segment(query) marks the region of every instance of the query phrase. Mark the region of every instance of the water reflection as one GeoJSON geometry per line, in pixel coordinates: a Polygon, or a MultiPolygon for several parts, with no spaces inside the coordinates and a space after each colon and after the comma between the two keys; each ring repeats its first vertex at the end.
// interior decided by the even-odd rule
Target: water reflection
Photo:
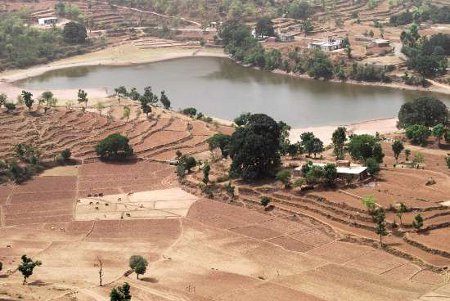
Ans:
{"type": "MultiPolygon", "coordinates": [[[[260,71],[240,66],[227,59],[193,57],[156,63],[130,66],[103,66],[72,68],[50,72],[18,83],[22,87],[32,89],[70,89],[108,87],[110,91],[119,86],[136,87],[141,90],[150,84],[156,92],[166,90],[175,108],[182,108],[192,106],[207,114],[230,120],[242,112],[259,112],[266,113],[279,120],[283,120],[296,127],[339,124],[369,119],[395,116],[402,103],[422,93],[381,87],[362,86],[302,79],[260,71]]],[[[450,105],[450,96],[438,96],[450,105]]]]}

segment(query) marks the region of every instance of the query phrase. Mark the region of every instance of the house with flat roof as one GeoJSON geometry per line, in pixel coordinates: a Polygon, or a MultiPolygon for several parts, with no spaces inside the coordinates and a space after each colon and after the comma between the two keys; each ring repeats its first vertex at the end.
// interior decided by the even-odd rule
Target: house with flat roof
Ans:
{"type": "MultiPolygon", "coordinates": [[[[353,176],[354,178],[358,178],[361,180],[367,177],[368,176],[367,167],[359,165],[353,165],[348,162],[348,164],[339,164],[339,161],[336,166],[338,177],[344,177],[353,176]]],[[[294,169],[294,174],[300,175],[301,174],[302,166],[301,166],[294,169]]],[[[313,166],[325,167],[326,163],[323,163],[313,162],[313,166]]]]}
{"type": "Polygon", "coordinates": [[[57,17],[47,17],[43,18],[39,18],[38,20],[38,24],[42,26],[48,26],[53,25],[57,23],[58,19],[57,17]]]}

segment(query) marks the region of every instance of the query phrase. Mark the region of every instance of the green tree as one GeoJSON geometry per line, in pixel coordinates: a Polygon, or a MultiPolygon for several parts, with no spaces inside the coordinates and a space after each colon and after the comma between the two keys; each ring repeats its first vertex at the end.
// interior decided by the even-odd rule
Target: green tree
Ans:
{"type": "Polygon", "coordinates": [[[404,148],[404,147],[403,143],[399,140],[395,140],[392,145],[392,149],[394,153],[394,157],[397,163],[399,155],[400,155],[404,148]]]}
{"type": "Polygon", "coordinates": [[[23,285],[27,284],[27,279],[31,276],[33,275],[34,267],[42,265],[41,261],[38,260],[34,261],[30,258],[25,255],[22,255],[21,259],[21,263],[19,264],[18,269],[22,274],[24,279],[23,280],[23,285]]]}
{"type": "Polygon", "coordinates": [[[191,156],[182,155],[178,160],[178,164],[179,166],[183,166],[184,171],[186,171],[189,173],[190,173],[192,168],[194,168],[197,164],[197,162],[195,158],[191,156]]]}
{"type": "Polygon", "coordinates": [[[344,159],[344,146],[347,139],[346,134],[346,128],[344,127],[339,127],[333,132],[332,136],[332,140],[334,148],[334,152],[336,156],[337,159],[340,160],[344,159]]]}
{"type": "Polygon", "coordinates": [[[110,295],[110,300],[113,301],[130,301],[132,297],[132,296],[130,293],[130,287],[128,283],[126,281],[122,286],[118,286],[118,287],[112,289],[110,295]]]}
{"type": "Polygon", "coordinates": [[[64,25],[63,34],[64,40],[66,43],[73,44],[80,44],[85,43],[87,36],[87,32],[86,28],[83,24],[76,22],[69,22],[64,25]]]}
{"type": "Polygon", "coordinates": [[[268,17],[263,17],[259,19],[258,18],[255,29],[255,35],[260,38],[272,36],[275,34],[272,20],[268,17]]]}
{"type": "Polygon", "coordinates": [[[291,173],[289,170],[285,169],[280,171],[276,174],[276,179],[284,184],[285,189],[287,189],[290,187],[291,183],[291,173]]]}
{"type": "Polygon", "coordinates": [[[314,12],[314,10],[309,3],[303,0],[294,0],[288,7],[288,16],[295,19],[299,19],[304,20],[312,16],[314,12]]]}
{"type": "Polygon", "coordinates": [[[230,169],[230,176],[235,177],[240,177],[245,180],[254,180],[263,178],[269,176],[273,176],[280,164],[280,156],[279,152],[280,144],[280,131],[278,123],[268,116],[263,114],[255,114],[250,116],[246,125],[237,129],[231,137],[230,146],[230,155],[232,162],[230,169]]]}
{"type": "Polygon", "coordinates": [[[203,172],[203,177],[202,182],[206,185],[208,185],[209,181],[209,176],[211,168],[212,167],[208,164],[205,164],[202,170],[203,172]]]}
{"type": "Polygon", "coordinates": [[[271,200],[270,198],[266,196],[262,196],[260,200],[260,202],[263,207],[267,207],[270,204],[271,200]]]}
{"type": "Polygon", "coordinates": [[[368,210],[368,211],[371,215],[374,211],[376,207],[376,203],[375,198],[371,195],[367,195],[362,198],[362,201],[364,205],[368,210]]]}
{"type": "Polygon", "coordinates": [[[445,159],[446,163],[448,168],[450,169],[450,155],[448,155],[445,159]]]}
{"type": "Polygon", "coordinates": [[[416,214],[412,223],[412,226],[418,231],[420,231],[422,228],[424,224],[423,221],[423,216],[422,218],[421,214],[417,214],[417,216],[416,214]]]}
{"type": "Polygon", "coordinates": [[[376,175],[379,173],[380,169],[380,165],[376,159],[371,157],[365,161],[365,164],[367,168],[368,173],[371,175],[376,175]]]}
{"type": "Polygon", "coordinates": [[[33,95],[31,92],[25,91],[23,90],[21,93],[21,95],[23,99],[24,103],[29,110],[31,110],[32,107],[34,102],[33,95]]]}
{"type": "Polygon", "coordinates": [[[400,110],[398,114],[399,123],[398,124],[400,128],[406,128],[413,125],[422,125],[428,127],[433,127],[439,124],[446,124],[448,121],[448,109],[444,103],[438,99],[430,96],[423,96],[417,98],[411,102],[408,102],[402,105],[400,110]]]}
{"type": "Polygon", "coordinates": [[[334,164],[329,163],[324,166],[324,176],[325,184],[328,186],[334,186],[337,178],[338,177],[337,168],[335,164],[334,164]]]}
{"type": "Polygon", "coordinates": [[[183,109],[182,113],[185,115],[190,116],[192,118],[194,118],[197,113],[197,110],[194,108],[191,107],[183,109]]]}
{"type": "Polygon", "coordinates": [[[228,157],[229,149],[229,145],[231,140],[231,136],[220,133],[216,134],[215,134],[206,140],[211,151],[217,148],[219,148],[221,151],[223,158],[227,158],[228,157]]]}
{"type": "Polygon", "coordinates": [[[423,125],[417,124],[415,124],[407,127],[405,133],[408,139],[410,139],[410,143],[418,145],[426,146],[428,137],[430,136],[431,132],[428,127],[423,125]]]}
{"type": "Polygon", "coordinates": [[[309,76],[315,78],[313,79],[318,79],[322,78],[326,80],[332,78],[333,74],[333,65],[331,61],[326,53],[320,50],[313,50],[311,56],[307,59],[306,64],[306,69],[309,76]]]}
{"type": "Polygon", "coordinates": [[[396,216],[398,217],[400,221],[400,225],[403,225],[402,220],[402,218],[403,214],[407,212],[408,210],[407,206],[403,203],[400,203],[400,205],[396,212],[396,216]]]}
{"type": "Polygon", "coordinates": [[[385,213],[383,208],[379,208],[377,209],[376,210],[374,216],[376,224],[376,230],[375,232],[379,235],[380,245],[383,246],[383,244],[382,237],[387,235],[388,234],[386,228],[385,217],[385,213]]]}
{"type": "Polygon", "coordinates": [[[54,96],[54,94],[50,91],[45,91],[41,94],[40,98],[45,104],[45,105],[44,109],[45,113],[52,107],[56,106],[57,100],[54,96]]]}
{"type": "Polygon", "coordinates": [[[122,160],[128,157],[133,155],[133,149],[129,144],[129,140],[128,138],[117,133],[110,135],[98,143],[95,148],[97,155],[99,155],[101,159],[108,160],[122,160]]]}
{"type": "Polygon", "coordinates": [[[234,119],[234,122],[238,127],[246,125],[251,115],[251,113],[243,113],[234,119]]]}
{"type": "Polygon", "coordinates": [[[169,99],[165,93],[165,91],[161,91],[160,101],[164,108],[166,109],[170,109],[171,105],[171,103],[169,99]]]}
{"type": "Polygon", "coordinates": [[[411,150],[409,149],[405,149],[405,157],[406,161],[409,161],[409,157],[411,153],[411,150]]]}
{"type": "Polygon", "coordinates": [[[371,135],[363,134],[361,135],[354,135],[350,138],[350,142],[348,143],[347,148],[350,154],[353,159],[358,160],[365,162],[369,158],[373,158],[379,163],[383,162],[384,154],[383,154],[381,146],[376,137],[371,135]]]}
{"type": "Polygon", "coordinates": [[[128,94],[127,90],[125,86],[120,86],[114,89],[116,97],[117,96],[119,100],[119,103],[121,98],[125,98],[129,95],[128,94]]]}
{"type": "Polygon", "coordinates": [[[88,101],[87,95],[87,92],[83,91],[85,90],[79,89],[77,95],[77,100],[80,104],[84,103],[86,109],[88,101]]]}
{"type": "Polygon", "coordinates": [[[446,129],[444,125],[440,123],[433,127],[432,132],[433,136],[436,137],[438,145],[442,144],[441,143],[441,140],[446,131],[446,129]]]}
{"type": "Polygon", "coordinates": [[[71,151],[68,149],[64,149],[61,153],[61,157],[64,161],[68,161],[71,157],[71,151]]]}
{"type": "Polygon", "coordinates": [[[301,28],[304,33],[304,35],[305,37],[314,30],[314,27],[312,22],[311,19],[308,18],[302,22],[301,28]]]}
{"type": "Polygon", "coordinates": [[[414,166],[418,167],[421,163],[424,163],[424,157],[422,153],[418,152],[416,153],[415,153],[414,157],[413,162],[412,162],[414,166]]]}
{"type": "Polygon", "coordinates": [[[300,135],[300,143],[303,149],[307,152],[309,157],[311,157],[312,152],[313,148],[313,141],[315,138],[314,134],[311,132],[305,132],[300,135]]]}
{"type": "Polygon", "coordinates": [[[137,279],[139,279],[139,275],[141,275],[145,274],[148,264],[147,260],[141,256],[139,255],[132,255],[129,260],[129,266],[136,274],[137,279]]]}
{"type": "Polygon", "coordinates": [[[296,144],[289,144],[287,148],[287,152],[293,159],[299,152],[299,146],[296,144]]]}
{"type": "Polygon", "coordinates": [[[12,111],[16,109],[16,105],[13,103],[8,102],[4,104],[6,105],[5,106],[7,110],[7,112],[8,112],[12,111]]]}

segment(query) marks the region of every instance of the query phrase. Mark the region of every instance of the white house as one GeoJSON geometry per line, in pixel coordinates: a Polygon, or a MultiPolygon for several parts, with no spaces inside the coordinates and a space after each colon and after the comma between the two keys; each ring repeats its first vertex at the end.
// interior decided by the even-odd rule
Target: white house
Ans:
{"type": "Polygon", "coordinates": [[[48,26],[53,25],[57,23],[58,19],[57,17],[47,17],[43,18],[39,18],[38,20],[38,24],[42,26],[48,26]]]}

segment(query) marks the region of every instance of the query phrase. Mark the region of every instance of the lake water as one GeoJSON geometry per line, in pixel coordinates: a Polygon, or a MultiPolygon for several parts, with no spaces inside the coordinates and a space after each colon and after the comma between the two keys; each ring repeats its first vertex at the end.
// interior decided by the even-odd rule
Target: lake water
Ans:
{"type": "MultiPolygon", "coordinates": [[[[403,103],[425,93],[415,91],[327,82],[297,78],[265,72],[243,67],[225,58],[192,57],[154,63],[130,66],[110,66],[78,67],[51,71],[39,76],[16,83],[26,89],[50,89],[106,88],[112,94],[114,88],[123,85],[128,88],[135,87],[142,91],[145,86],[151,86],[156,93],[165,90],[175,108],[194,107],[205,114],[231,120],[243,112],[265,113],[277,120],[282,120],[294,127],[300,127],[345,124],[370,119],[394,117],[403,103]]],[[[441,99],[450,107],[450,95],[435,95],[441,99]]]]}

